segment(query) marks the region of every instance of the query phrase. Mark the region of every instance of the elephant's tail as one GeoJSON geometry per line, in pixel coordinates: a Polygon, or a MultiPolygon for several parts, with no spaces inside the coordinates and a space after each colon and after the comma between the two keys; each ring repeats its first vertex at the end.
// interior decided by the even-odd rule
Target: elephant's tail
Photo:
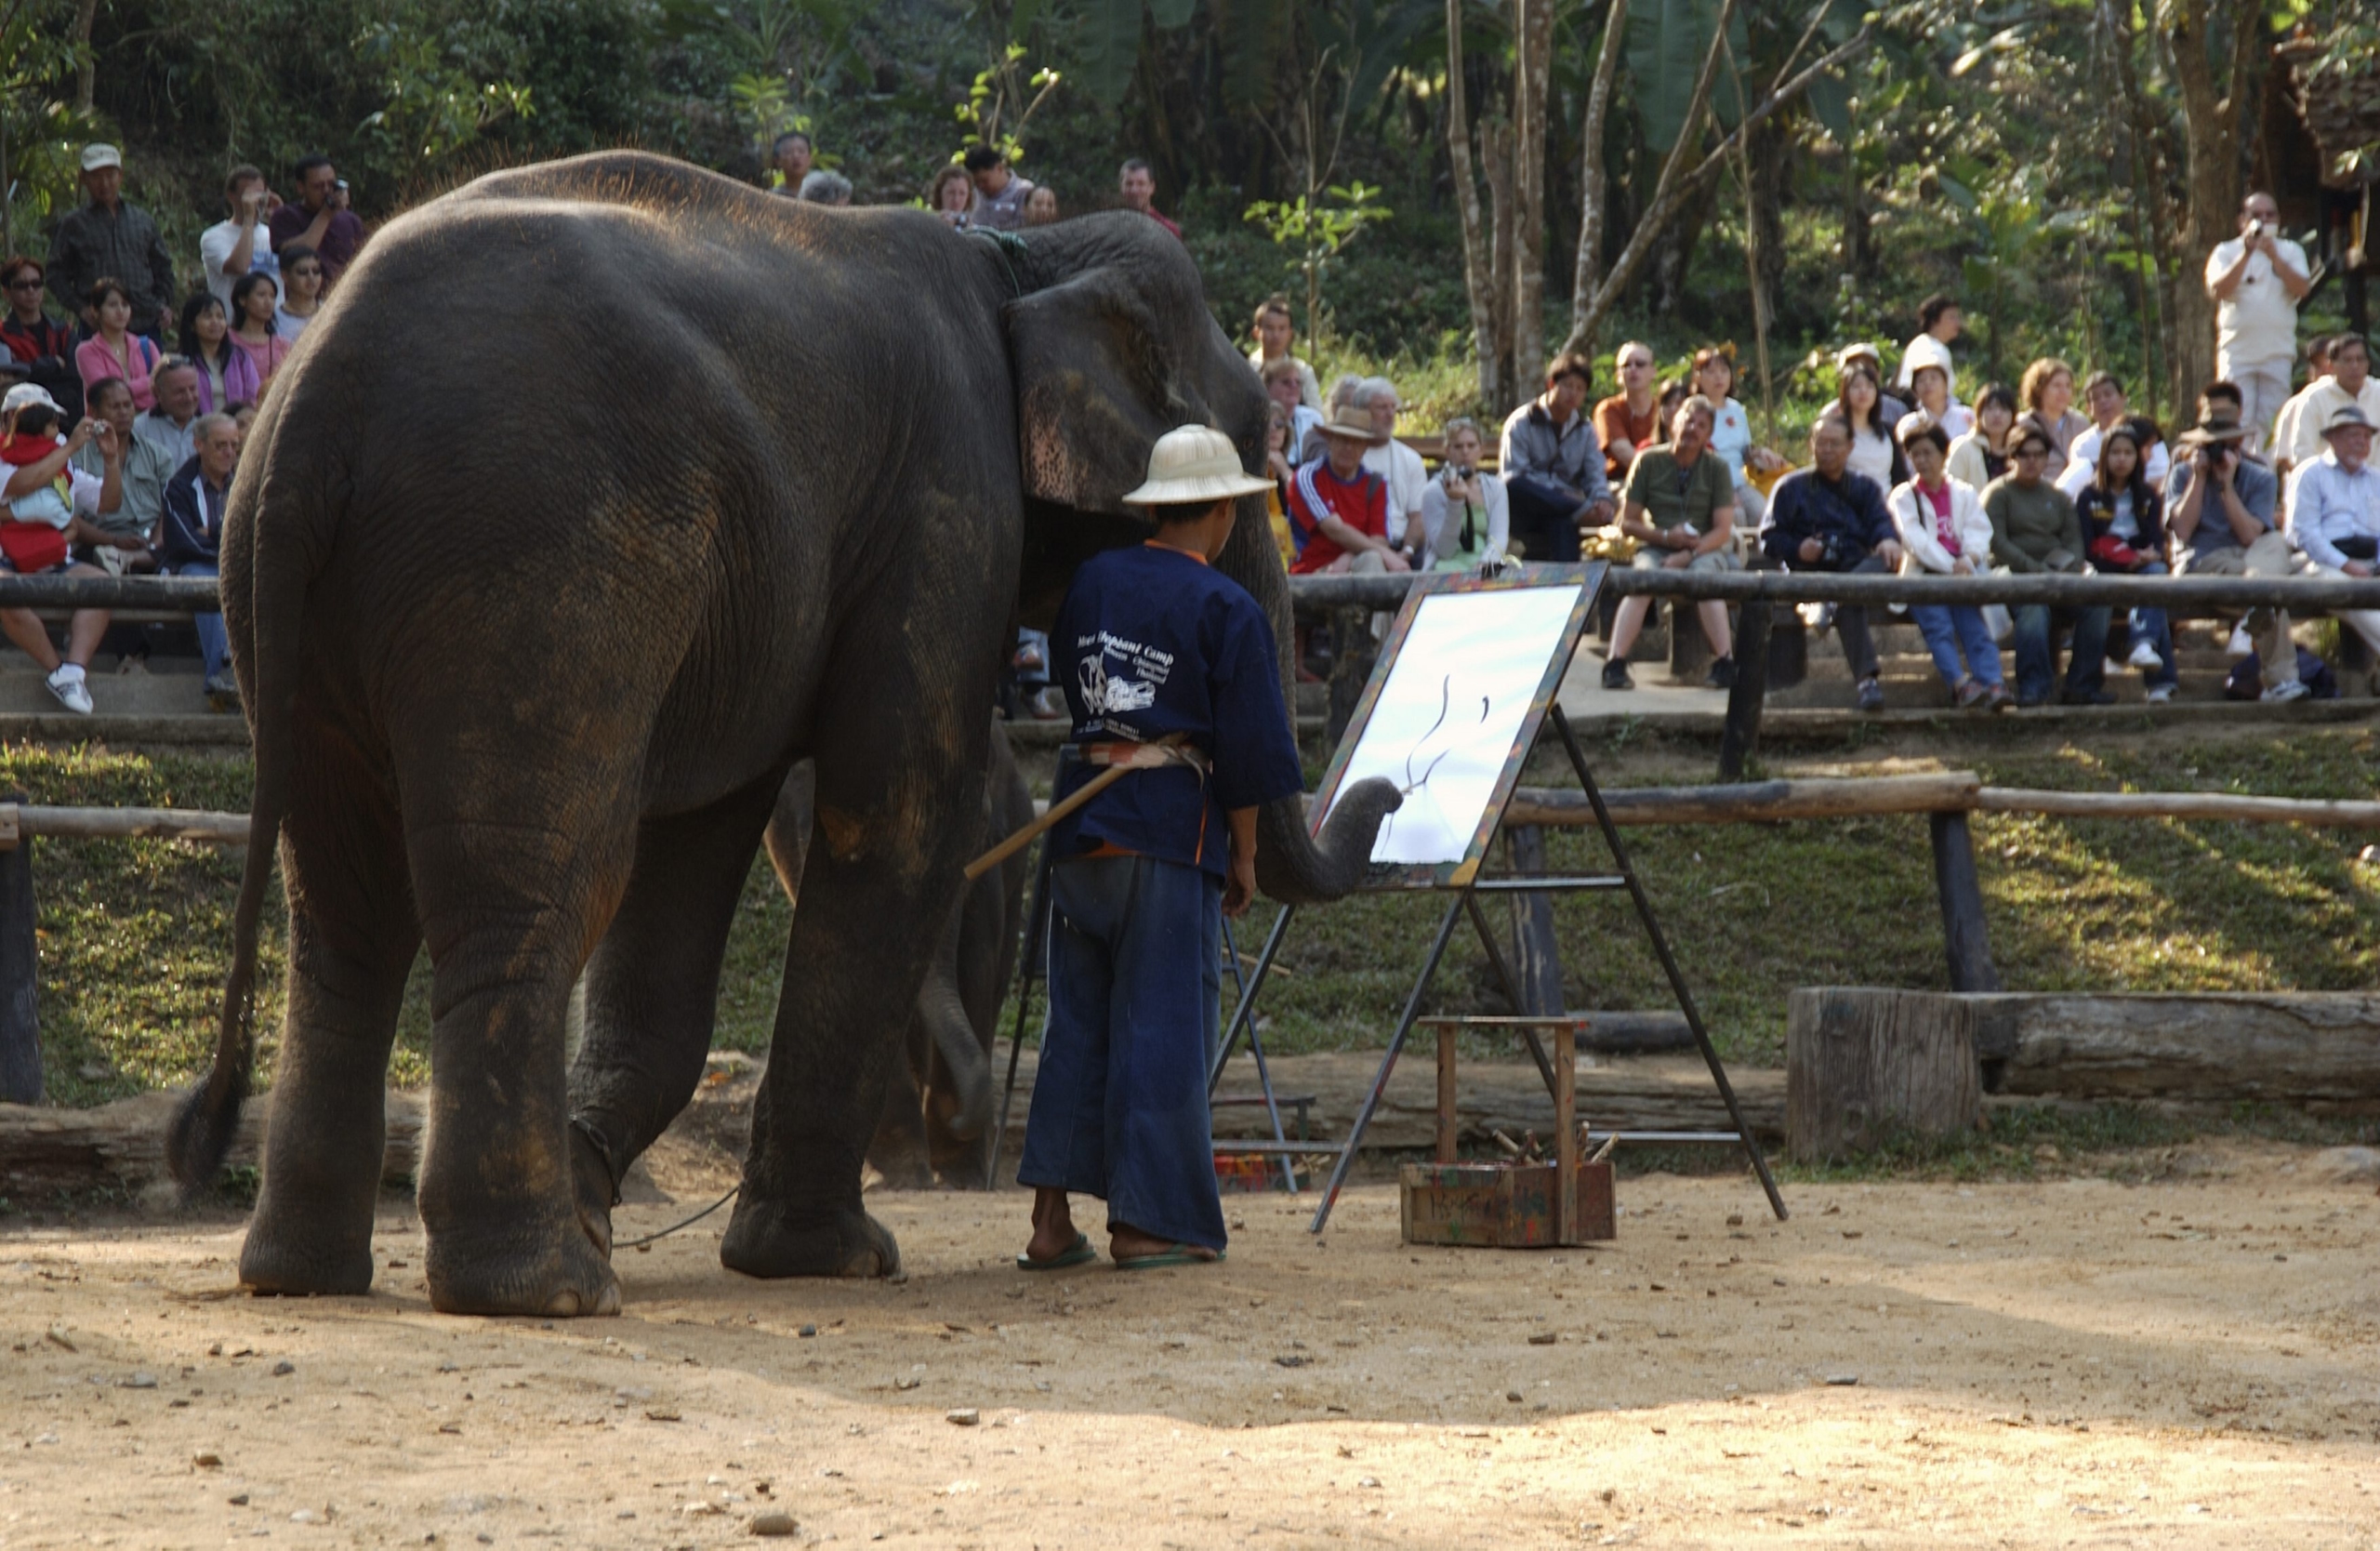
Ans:
{"type": "Polygon", "coordinates": [[[315,546],[312,533],[276,535],[278,545],[258,544],[260,518],[253,502],[238,525],[226,524],[221,581],[227,626],[245,669],[242,685],[249,717],[255,774],[249,833],[234,921],[233,952],[218,1011],[217,1044],[209,1071],[177,1107],[166,1140],[166,1160],[174,1177],[187,1194],[202,1190],[218,1175],[238,1133],[241,1107],[250,1089],[255,1052],[254,1006],[259,922],[290,799],[294,761],[293,725],[300,628],[315,546]]]}

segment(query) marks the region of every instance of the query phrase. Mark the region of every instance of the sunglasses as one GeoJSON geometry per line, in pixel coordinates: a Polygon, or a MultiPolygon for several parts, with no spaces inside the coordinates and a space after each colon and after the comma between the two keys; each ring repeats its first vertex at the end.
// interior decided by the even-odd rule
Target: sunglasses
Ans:
{"type": "Polygon", "coordinates": [[[40,277],[31,279],[20,279],[9,282],[6,288],[10,291],[33,290],[37,292],[43,288],[44,282],[40,277]]]}

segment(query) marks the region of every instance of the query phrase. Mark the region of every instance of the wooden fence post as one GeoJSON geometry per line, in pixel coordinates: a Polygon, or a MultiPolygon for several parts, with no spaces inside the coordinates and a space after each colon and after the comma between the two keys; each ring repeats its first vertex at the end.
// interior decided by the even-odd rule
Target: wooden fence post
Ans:
{"type": "MultiPolygon", "coordinates": [[[[10,848],[0,852],[0,1103],[41,1104],[45,1092],[35,995],[37,970],[36,910],[31,868],[32,852],[29,836],[18,836],[10,848]]],[[[4,801],[16,806],[26,802],[24,793],[9,793],[4,801]]]]}
{"type": "MultiPolygon", "coordinates": [[[[1514,973],[1520,993],[1528,1004],[1513,1009],[1516,1016],[1554,1015],[1564,1013],[1564,988],[1551,895],[1539,893],[1511,895],[1514,973]]],[[[1547,870],[1544,829],[1535,825],[1521,825],[1506,829],[1512,870],[1515,873],[1541,873],[1547,870]]]]}
{"type": "Polygon", "coordinates": [[[1937,884],[1945,935],[1950,989],[1955,992],[1999,992],[2003,988],[1990,954],[1987,929],[1966,814],[1962,811],[1937,811],[1928,815],[1937,884]]]}
{"type": "Polygon", "coordinates": [[[1332,654],[1329,685],[1328,739],[1333,749],[1342,738],[1366,685],[1375,655],[1370,631],[1370,611],[1356,607],[1334,607],[1329,616],[1332,654]]]}
{"type": "Polygon", "coordinates": [[[1787,1040],[1787,1142],[1796,1160],[1820,1160],[1870,1147],[1897,1133],[1939,1135],[1975,1127],[1981,1114],[1981,1086],[1973,1034],[1978,1009],[1967,999],[1938,993],[1861,988],[1804,988],[1790,992],[1787,1040]]]}
{"type": "Polygon", "coordinates": [[[1768,681],[1772,604],[1766,600],[1753,599],[1741,605],[1735,637],[1734,656],[1738,676],[1729,695],[1719,760],[1718,779],[1722,782],[1740,781],[1745,762],[1756,753],[1768,681]]]}

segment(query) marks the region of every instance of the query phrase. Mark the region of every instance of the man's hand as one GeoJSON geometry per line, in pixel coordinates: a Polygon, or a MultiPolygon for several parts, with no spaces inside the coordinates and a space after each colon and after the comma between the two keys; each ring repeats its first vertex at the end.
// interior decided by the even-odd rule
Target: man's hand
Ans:
{"type": "Polygon", "coordinates": [[[1256,882],[1252,855],[1236,849],[1231,858],[1222,906],[1223,915],[1236,919],[1245,914],[1256,894],[1256,882]]]}
{"type": "Polygon", "coordinates": [[[2351,559],[2343,563],[2342,569],[2347,575],[2360,578],[2372,577],[2374,574],[2374,567],[2372,563],[2351,559]]]}
{"type": "Polygon", "coordinates": [[[98,329],[98,318],[96,309],[86,305],[79,309],[79,316],[86,328],[95,334],[98,329]]]}
{"type": "Polygon", "coordinates": [[[1805,563],[1815,563],[1823,557],[1825,550],[1823,543],[1815,537],[1802,539],[1796,552],[1798,558],[1805,563]]]}
{"type": "Polygon", "coordinates": [[[169,305],[160,309],[159,319],[159,327],[161,336],[170,338],[176,331],[177,322],[175,312],[169,305]]]}
{"type": "Polygon", "coordinates": [[[1962,557],[1954,562],[1951,574],[1957,576],[1975,575],[1975,567],[1968,559],[1962,557]]]}
{"type": "MultiPolygon", "coordinates": [[[[66,449],[70,456],[98,438],[103,430],[112,434],[112,425],[91,416],[86,416],[78,422],[67,439],[66,449]]],[[[107,449],[108,441],[101,441],[103,455],[107,449]]]]}
{"type": "Polygon", "coordinates": [[[2232,490],[2238,459],[2227,450],[2214,457],[2212,471],[2214,482],[2219,490],[2228,493],[2232,490]]]}
{"type": "Polygon", "coordinates": [[[1875,552],[1888,566],[1897,567],[1900,564],[1903,555],[1903,550],[1897,540],[1887,538],[1878,545],[1875,552]]]}
{"type": "Polygon", "coordinates": [[[335,185],[325,202],[325,208],[333,210],[345,210],[350,207],[350,192],[346,187],[335,185]]]}
{"type": "Polygon", "coordinates": [[[1381,550],[1386,570],[1392,573],[1408,573],[1411,569],[1411,563],[1401,550],[1383,545],[1381,550]]]}
{"type": "Polygon", "coordinates": [[[150,548],[149,542],[139,535],[118,534],[104,536],[114,548],[130,552],[146,552],[150,548]]]}
{"type": "Polygon", "coordinates": [[[1587,507],[1584,521],[1587,526],[1600,526],[1609,523],[1617,509],[1615,503],[1607,497],[1601,497],[1587,507]]]}
{"type": "Polygon", "coordinates": [[[1663,568],[1675,569],[1683,569],[1690,566],[1696,556],[1694,551],[1689,548],[1673,548],[1671,552],[1662,562],[1663,568]]]}

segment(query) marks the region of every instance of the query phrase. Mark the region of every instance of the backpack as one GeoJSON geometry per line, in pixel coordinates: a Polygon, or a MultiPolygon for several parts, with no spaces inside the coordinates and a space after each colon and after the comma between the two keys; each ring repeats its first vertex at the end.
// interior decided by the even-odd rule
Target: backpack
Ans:
{"type": "MultiPolygon", "coordinates": [[[[2338,698],[2341,692],[2330,665],[2302,645],[2295,648],[2299,680],[2307,687],[2308,698],[2324,699],[2338,698]]],[[[2241,701],[2259,699],[2263,691],[2259,656],[2253,652],[2234,662],[2223,690],[2227,699],[2241,701]]]]}

